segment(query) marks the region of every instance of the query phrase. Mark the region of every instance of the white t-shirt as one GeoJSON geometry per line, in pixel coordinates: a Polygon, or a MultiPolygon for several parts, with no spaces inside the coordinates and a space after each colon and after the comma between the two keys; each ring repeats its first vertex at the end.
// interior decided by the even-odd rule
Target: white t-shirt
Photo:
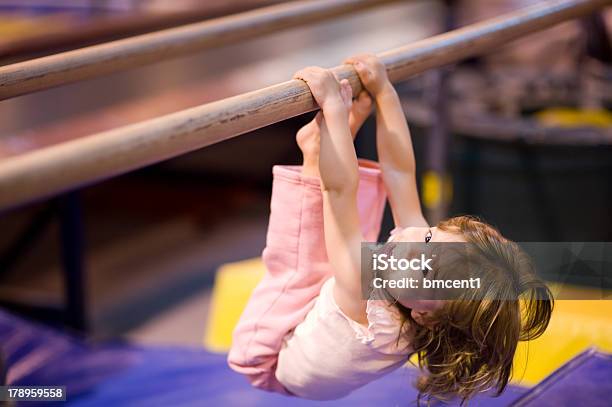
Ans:
{"type": "Polygon", "coordinates": [[[383,300],[368,300],[366,312],[368,323],[367,327],[352,320],[343,313],[335,302],[333,295],[334,278],[331,278],[324,284],[312,310],[308,314],[303,322],[296,327],[294,331],[285,337],[279,357],[275,376],[284,387],[298,397],[317,400],[327,400],[340,398],[374,380],[400,367],[405,364],[412,349],[405,337],[400,338],[401,318],[398,310],[383,300]]]}

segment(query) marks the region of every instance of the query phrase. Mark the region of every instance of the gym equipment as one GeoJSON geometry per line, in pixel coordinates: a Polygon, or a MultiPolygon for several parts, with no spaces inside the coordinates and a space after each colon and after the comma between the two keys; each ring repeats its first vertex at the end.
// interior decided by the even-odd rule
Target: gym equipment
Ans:
{"type": "MultiPolygon", "coordinates": [[[[280,84],[135,124],[100,133],[10,158],[0,163],[0,208],[6,208],[69,190],[177,156],[316,109],[316,104],[306,84],[298,80],[291,80],[280,84]]],[[[551,0],[495,18],[388,51],[380,55],[387,68],[391,80],[395,82],[426,70],[461,60],[491,50],[512,40],[572,18],[590,13],[612,2],[612,0],[551,0]]],[[[363,89],[352,66],[344,65],[332,69],[340,79],[349,79],[355,95],[363,89]]],[[[0,68],[0,78],[5,77],[8,67],[0,68]]]]}
{"type": "Polygon", "coordinates": [[[332,2],[323,0],[295,1],[261,8],[245,12],[111,42],[0,67],[0,100],[103,75],[176,57],[201,50],[224,45],[280,30],[336,17],[386,3],[396,0],[336,0],[332,2]]]}
{"type": "MultiPolygon", "coordinates": [[[[416,370],[412,368],[402,369],[357,391],[343,399],[330,402],[315,402],[266,392],[252,388],[244,378],[232,371],[227,365],[225,355],[211,353],[199,348],[175,347],[140,347],[118,342],[93,344],[39,325],[28,322],[6,313],[0,312],[0,351],[5,355],[9,372],[8,383],[12,385],[65,385],[67,392],[67,406],[84,407],[119,405],[142,406],[199,406],[204,405],[254,407],[259,406],[285,406],[289,403],[293,406],[339,406],[404,405],[414,402],[417,394],[410,382],[415,379],[416,370]]],[[[510,386],[499,398],[480,395],[471,404],[477,406],[506,406],[527,390],[516,386],[510,386]]]]}

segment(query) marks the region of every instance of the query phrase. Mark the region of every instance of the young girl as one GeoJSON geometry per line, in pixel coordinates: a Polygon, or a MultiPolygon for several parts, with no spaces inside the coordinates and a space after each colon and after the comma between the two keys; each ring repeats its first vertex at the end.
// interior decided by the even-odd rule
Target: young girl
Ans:
{"type": "Polygon", "coordinates": [[[415,163],[410,136],[398,96],[388,79],[384,65],[374,55],[361,55],[347,60],[357,72],[365,89],[352,104],[349,81],[338,82],[331,72],[314,66],[298,72],[295,77],[306,82],[321,109],[313,121],[298,132],[297,141],[303,155],[302,167],[275,166],[267,244],[262,256],[268,272],[255,290],[234,332],[233,343],[228,359],[230,366],[247,377],[255,387],[318,400],[339,398],[405,364],[410,356],[416,353],[423,373],[416,385],[421,398],[444,398],[458,396],[465,401],[478,392],[492,388],[501,393],[508,382],[518,341],[535,338],[545,330],[552,312],[552,299],[546,286],[537,279],[524,254],[492,227],[469,217],[453,218],[430,228],[421,213],[415,177],[415,163]],[[488,282],[486,288],[493,298],[515,298],[511,300],[477,300],[467,297],[451,301],[416,300],[400,292],[389,292],[392,302],[362,298],[360,267],[362,241],[376,241],[387,194],[396,226],[390,240],[400,242],[467,242],[476,247],[478,270],[497,270],[502,277],[488,282]],[[353,144],[353,137],[369,113],[373,99],[376,107],[378,163],[357,160],[353,144]],[[516,299],[521,294],[527,298],[520,304],[516,299]]]}

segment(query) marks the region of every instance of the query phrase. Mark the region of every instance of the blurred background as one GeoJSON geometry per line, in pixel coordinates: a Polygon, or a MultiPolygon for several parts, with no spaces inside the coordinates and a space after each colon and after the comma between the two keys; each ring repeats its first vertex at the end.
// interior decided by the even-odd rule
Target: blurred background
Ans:
{"type": "MultiPolygon", "coordinates": [[[[122,336],[144,344],[202,344],[215,270],[223,264],[258,256],[264,247],[273,164],[299,163],[300,155],[294,140],[295,131],[313,116],[305,115],[195,152],[43,202],[0,213],[0,304],[8,309],[39,320],[63,324],[99,338],[122,336]],[[67,297],[71,306],[67,315],[63,311],[67,297]]],[[[610,44],[611,10],[584,19],[563,24],[505,46],[484,57],[472,59],[455,66],[429,72],[398,85],[414,139],[423,205],[431,224],[451,215],[474,214],[500,228],[505,235],[516,241],[612,241],[612,51],[610,44]]],[[[353,53],[383,51],[534,3],[529,0],[404,1],[324,22],[304,26],[132,70],[0,102],[0,159],[288,80],[293,72],[307,65],[334,66],[353,53]]],[[[274,4],[280,1],[110,0],[20,1],[0,0],[0,65],[274,4]]],[[[368,120],[357,140],[358,154],[375,159],[374,122],[368,120]]],[[[381,238],[393,227],[387,213],[381,238]]]]}

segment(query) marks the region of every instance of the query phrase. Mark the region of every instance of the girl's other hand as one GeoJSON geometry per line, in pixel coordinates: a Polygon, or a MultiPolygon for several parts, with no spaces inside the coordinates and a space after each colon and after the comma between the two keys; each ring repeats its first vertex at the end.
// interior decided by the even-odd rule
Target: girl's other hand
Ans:
{"type": "MultiPolygon", "coordinates": [[[[318,171],[318,162],[320,142],[320,136],[323,117],[323,114],[320,110],[311,121],[298,130],[296,137],[297,144],[303,153],[304,163],[311,162],[315,163],[318,171]]],[[[357,133],[365,121],[371,113],[373,104],[369,95],[366,91],[362,91],[356,99],[352,103],[349,114],[349,125],[353,139],[355,138],[357,133]]],[[[343,80],[341,87],[345,85],[343,80]]]]}
{"type": "Polygon", "coordinates": [[[387,87],[391,85],[389,81],[385,66],[375,54],[360,54],[355,56],[351,57],[344,61],[345,64],[353,65],[363,85],[366,89],[374,98],[387,87]]]}
{"type": "Polygon", "coordinates": [[[348,81],[344,79],[339,83],[333,73],[329,70],[318,67],[307,67],[295,73],[294,79],[303,80],[309,87],[317,103],[324,112],[331,108],[343,108],[347,112],[349,111],[352,103],[352,90],[348,81]]]}

